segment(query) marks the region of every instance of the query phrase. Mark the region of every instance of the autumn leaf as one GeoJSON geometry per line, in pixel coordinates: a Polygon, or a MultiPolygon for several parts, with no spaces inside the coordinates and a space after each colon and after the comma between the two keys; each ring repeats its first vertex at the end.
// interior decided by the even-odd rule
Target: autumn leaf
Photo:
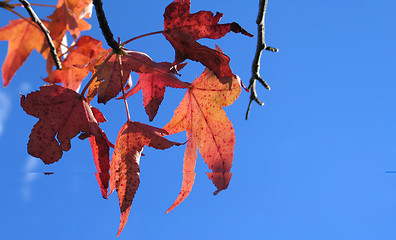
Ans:
{"type": "Polygon", "coordinates": [[[178,64],[188,59],[200,62],[214,72],[217,77],[223,82],[228,82],[229,78],[233,76],[233,74],[229,66],[230,58],[223,53],[202,45],[196,42],[199,39],[204,38],[217,39],[221,38],[231,31],[253,37],[237,23],[219,24],[220,19],[223,14],[217,12],[215,16],[212,12],[202,11],[192,14],[190,12],[190,0],[176,0],[167,6],[164,15],[164,34],[167,40],[171,43],[175,50],[175,59],[174,64],[178,64]]]}
{"type": "Polygon", "coordinates": [[[123,125],[123,126],[119,132],[115,146],[114,152],[111,160],[110,175],[110,185],[111,193],[115,188],[118,194],[120,210],[121,210],[121,219],[119,229],[117,236],[119,236],[123,229],[127,221],[133,199],[136,192],[139,186],[140,180],[139,176],[140,172],[139,165],[142,152],[144,146],[153,147],[157,149],[166,149],[176,145],[180,145],[180,143],[172,142],[162,137],[168,133],[165,130],[153,127],[142,123],[129,121],[123,125]]]}
{"type": "MultiPolygon", "coordinates": [[[[69,31],[75,41],[80,35],[81,31],[89,30],[92,27],[82,18],[86,17],[86,18],[90,17],[89,9],[92,1],[88,0],[59,0],[57,4],[54,12],[48,18],[51,20],[49,24],[48,29],[50,31],[50,35],[54,42],[55,49],[59,52],[61,52],[62,43],[67,45],[67,41],[64,42],[66,36],[66,32],[69,31]]],[[[44,57],[47,59],[46,69],[49,77],[49,82],[53,83],[52,82],[52,76],[53,68],[55,64],[52,58],[49,55],[44,57]]]]}
{"type": "MultiPolygon", "coordinates": [[[[125,96],[127,98],[132,95],[142,90],[143,94],[143,104],[150,121],[152,121],[156,115],[160,105],[163,100],[165,92],[165,87],[180,88],[187,88],[190,84],[181,81],[175,77],[174,73],[168,71],[171,69],[172,65],[171,63],[164,62],[158,64],[158,67],[163,66],[163,72],[140,73],[138,81],[134,88],[127,92],[125,96]],[[163,73],[167,71],[169,72],[167,74],[163,73]]],[[[177,70],[180,70],[185,65],[180,65],[177,70]]]]}
{"type": "Polygon", "coordinates": [[[79,90],[82,80],[87,77],[90,69],[84,68],[79,68],[74,65],[82,65],[88,62],[92,59],[97,56],[105,50],[101,46],[102,42],[93,38],[89,36],[82,36],[74,46],[70,49],[66,58],[62,65],[62,70],[55,70],[52,76],[52,82],[48,77],[43,80],[49,82],[58,83],[62,83],[64,87],[77,91],[79,90]]]}
{"type": "Polygon", "coordinates": [[[89,69],[96,69],[97,79],[91,84],[88,95],[91,99],[97,92],[98,98],[98,103],[106,103],[111,99],[117,96],[122,90],[122,88],[128,81],[129,76],[132,71],[139,73],[151,73],[163,75],[169,78],[171,69],[164,67],[164,65],[155,62],[146,54],[141,52],[128,50],[125,49],[121,55],[122,68],[120,65],[116,55],[110,49],[102,53],[95,59],[86,65],[85,67],[89,69]],[[111,54],[113,54],[107,62],[104,60],[111,54]],[[121,80],[121,69],[123,74],[122,81],[121,80]]]}
{"type": "Polygon", "coordinates": [[[61,42],[63,37],[66,33],[66,31],[70,31],[73,38],[76,39],[79,37],[81,31],[88,30],[92,27],[82,18],[90,16],[89,14],[85,14],[82,16],[80,16],[83,11],[90,5],[92,1],[88,0],[59,0],[57,4],[56,8],[52,15],[47,17],[51,20],[49,26],[49,30],[51,33],[51,37],[59,43],[61,42]]]}
{"type": "Polygon", "coordinates": [[[184,158],[183,173],[183,182],[181,191],[178,197],[171,207],[166,211],[169,212],[173,209],[185,199],[191,191],[195,177],[194,171],[196,162],[198,148],[201,155],[208,166],[212,173],[207,173],[209,177],[217,188],[215,194],[227,188],[231,178],[230,170],[233,160],[233,153],[235,142],[235,136],[232,124],[227,117],[222,107],[230,105],[237,99],[241,91],[240,81],[238,77],[233,77],[232,85],[231,89],[226,85],[221,84],[213,72],[206,68],[202,75],[193,82],[177,109],[176,109],[173,117],[170,121],[164,128],[170,134],[186,131],[188,140],[184,158]]]}
{"type": "MultiPolygon", "coordinates": [[[[95,136],[93,135],[89,137],[89,139],[96,168],[97,168],[97,173],[95,173],[96,178],[100,188],[101,192],[103,198],[107,199],[108,194],[107,190],[109,186],[110,174],[109,175],[110,163],[110,155],[109,153],[110,147],[114,147],[107,138],[103,130],[101,136],[95,136]]],[[[92,112],[97,122],[106,122],[106,120],[102,113],[96,108],[91,107],[92,112]]]]}
{"type": "Polygon", "coordinates": [[[21,105],[26,113],[40,119],[34,126],[29,137],[28,148],[28,153],[33,156],[41,159],[46,164],[54,163],[60,159],[64,151],[68,151],[71,147],[71,139],[81,132],[79,138],[83,139],[92,135],[98,137],[103,137],[102,132],[99,127],[91,108],[83,98],[79,94],[72,90],[57,85],[41,86],[40,90],[21,97],[21,105]]]}
{"type": "MultiPolygon", "coordinates": [[[[16,72],[23,64],[34,49],[41,53],[45,55],[45,39],[44,35],[38,27],[36,27],[36,24],[29,20],[17,19],[19,20],[11,20],[8,25],[0,29],[0,41],[9,41],[7,55],[5,60],[2,66],[2,70],[3,86],[6,87],[16,72]]],[[[42,22],[47,25],[48,24],[47,20],[42,22]]]]}

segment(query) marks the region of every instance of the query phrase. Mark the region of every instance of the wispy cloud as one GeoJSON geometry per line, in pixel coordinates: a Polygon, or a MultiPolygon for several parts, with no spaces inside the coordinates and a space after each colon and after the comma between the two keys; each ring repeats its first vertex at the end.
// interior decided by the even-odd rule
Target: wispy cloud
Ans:
{"type": "Polygon", "coordinates": [[[32,183],[36,180],[40,173],[34,172],[37,168],[40,162],[40,160],[36,158],[29,156],[27,159],[23,168],[24,175],[23,180],[21,191],[22,198],[26,201],[29,201],[31,198],[31,189],[32,183]]]}
{"type": "Polygon", "coordinates": [[[9,98],[4,92],[0,91],[0,136],[3,134],[4,128],[5,123],[9,115],[9,114],[11,107],[11,102],[9,98]]]}

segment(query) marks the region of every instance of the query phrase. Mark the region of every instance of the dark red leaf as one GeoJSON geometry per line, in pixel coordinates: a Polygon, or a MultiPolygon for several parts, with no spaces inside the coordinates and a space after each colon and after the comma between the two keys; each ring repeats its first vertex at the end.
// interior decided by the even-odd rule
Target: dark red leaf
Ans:
{"type": "Polygon", "coordinates": [[[231,31],[252,37],[253,36],[236,23],[220,24],[218,23],[223,14],[219,13],[215,15],[211,12],[206,11],[202,11],[192,14],[190,12],[190,0],[176,0],[167,6],[164,15],[164,34],[167,40],[171,43],[175,50],[175,60],[174,64],[178,64],[188,59],[200,62],[214,72],[221,82],[231,82],[229,78],[233,76],[233,74],[229,66],[230,58],[223,53],[202,45],[196,42],[199,39],[204,38],[217,39],[221,38],[231,31]],[[221,79],[223,78],[228,78],[225,80],[221,79]]]}
{"type": "Polygon", "coordinates": [[[21,97],[21,105],[26,113],[40,119],[35,125],[32,130],[28,144],[28,153],[33,156],[42,159],[45,164],[50,164],[58,161],[61,157],[64,151],[68,151],[71,147],[70,140],[80,133],[80,138],[85,138],[93,135],[98,137],[102,137],[102,132],[98,125],[98,123],[94,116],[90,106],[86,102],[79,94],[72,90],[56,85],[42,86],[40,90],[21,97]]]}

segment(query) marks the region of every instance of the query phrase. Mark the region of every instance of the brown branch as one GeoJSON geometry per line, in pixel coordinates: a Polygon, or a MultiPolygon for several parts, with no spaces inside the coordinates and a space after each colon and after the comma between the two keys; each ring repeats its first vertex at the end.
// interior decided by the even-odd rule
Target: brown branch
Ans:
{"type": "Polygon", "coordinates": [[[31,7],[29,2],[25,0],[19,0],[23,5],[29,14],[33,22],[35,22],[40,28],[44,34],[46,38],[49,45],[51,55],[57,69],[60,70],[62,69],[62,65],[59,58],[57,54],[57,52],[52,39],[50,35],[50,32],[41,21],[38,17],[34,11],[31,7]]]}
{"type": "Polygon", "coordinates": [[[258,36],[256,53],[253,61],[252,68],[252,75],[250,81],[249,87],[247,88],[251,91],[250,100],[246,115],[246,120],[248,119],[252,103],[254,101],[260,105],[264,105],[264,103],[258,99],[256,88],[256,81],[259,81],[266,89],[270,90],[270,86],[260,75],[260,63],[263,50],[274,52],[278,52],[278,49],[273,47],[267,46],[265,42],[265,17],[267,5],[268,0],[260,0],[259,7],[259,11],[258,16],[256,22],[258,25],[258,36]]]}
{"type": "Polygon", "coordinates": [[[103,36],[104,36],[107,43],[113,50],[116,54],[120,54],[121,50],[120,46],[115,40],[112,33],[107,21],[103,8],[103,4],[101,0],[93,0],[93,5],[94,3],[96,13],[100,28],[101,28],[103,36]]]}

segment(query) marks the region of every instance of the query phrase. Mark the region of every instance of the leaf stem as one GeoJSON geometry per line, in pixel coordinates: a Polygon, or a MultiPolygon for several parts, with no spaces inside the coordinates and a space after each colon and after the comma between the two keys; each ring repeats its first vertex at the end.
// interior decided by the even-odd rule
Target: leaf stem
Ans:
{"type": "Polygon", "coordinates": [[[62,69],[62,65],[59,58],[57,54],[57,52],[51,37],[50,34],[50,32],[41,21],[36,14],[32,8],[29,2],[25,0],[19,0],[23,5],[31,17],[33,22],[34,22],[39,26],[41,30],[44,34],[48,43],[50,48],[50,52],[53,60],[57,69],[60,70],[62,69]]]}
{"type": "Polygon", "coordinates": [[[149,33],[148,33],[141,35],[137,36],[126,41],[122,43],[121,42],[121,46],[123,46],[133,41],[144,37],[153,35],[158,34],[160,34],[166,31],[162,30],[161,31],[157,31],[149,33]]]}
{"type": "Polygon", "coordinates": [[[255,55],[252,66],[252,75],[250,79],[250,83],[248,88],[251,92],[250,99],[246,115],[246,120],[248,119],[251,107],[252,102],[255,101],[260,105],[264,105],[264,103],[258,99],[256,88],[256,81],[259,81],[266,89],[270,90],[270,86],[260,75],[260,63],[263,50],[267,50],[273,52],[278,52],[277,48],[267,46],[265,42],[265,17],[267,6],[268,0],[260,0],[259,5],[259,11],[258,16],[256,22],[258,26],[258,34],[257,47],[255,55]]]}
{"type": "Polygon", "coordinates": [[[120,80],[121,86],[123,97],[124,102],[127,116],[128,123],[129,122],[131,121],[130,116],[129,108],[128,105],[127,100],[125,96],[125,92],[123,82],[123,73],[122,66],[121,55],[118,55],[117,53],[117,57],[120,68],[120,78],[121,76],[120,80]]]}
{"type": "Polygon", "coordinates": [[[115,40],[112,33],[107,21],[103,8],[103,4],[101,0],[93,0],[93,4],[95,5],[95,9],[100,28],[101,28],[103,36],[104,36],[107,43],[113,50],[114,52],[118,54],[122,51],[119,45],[115,40]]]}

